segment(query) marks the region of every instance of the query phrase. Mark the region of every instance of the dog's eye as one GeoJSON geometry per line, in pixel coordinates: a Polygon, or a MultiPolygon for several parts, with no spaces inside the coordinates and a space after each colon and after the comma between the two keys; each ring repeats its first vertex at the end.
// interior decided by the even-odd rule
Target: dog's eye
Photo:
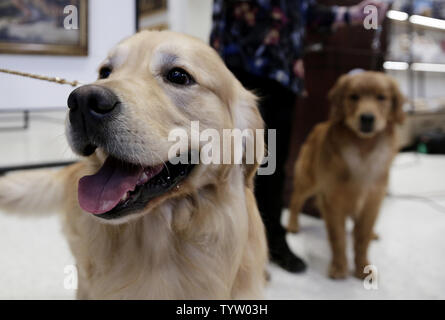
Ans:
{"type": "Polygon", "coordinates": [[[169,82],[180,85],[189,85],[194,83],[194,80],[190,74],[189,74],[184,70],[180,68],[174,68],[167,72],[166,78],[169,82]]]}
{"type": "Polygon", "coordinates": [[[109,77],[112,71],[111,67],[107,66],[102,67],[99,71],[99,79],[105,79],[109,77]]]}
{"type": "Polygon", "coordinates": [[[379,101],[383,101],[386,100],[386,96],[385,95],[379,94],[378,96],[377,94],[377,98],[379,101]]]}
{"type": "Polygon", "coordinates": [[[355,94],[351,94],[349,97],[350,100],[354,101],[358,101],[359,99],[359,95],[355,94]]]}

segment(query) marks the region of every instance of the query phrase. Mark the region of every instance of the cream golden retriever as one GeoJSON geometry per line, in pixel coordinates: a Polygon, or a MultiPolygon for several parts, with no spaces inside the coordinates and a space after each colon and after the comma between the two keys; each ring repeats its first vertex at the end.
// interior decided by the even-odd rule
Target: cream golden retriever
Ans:
{"type": "MultiPolygon", "coordinates": [[[[210,164],[172,163],[169,158],[169,150],[175,142],[169,140],[169,132],[180,127],[191,134],[190,122],[198,119],[201,131],[210,128],[220,131],[225,128],[262,129],[263,123],[256,106],[256,98],[240,84],[226,67],[215,51],[197,39],[176,33],[143,31],[121,42],[111,52],[99,68],[99,79],[94,83],[77,88],[68,98],[69,116],[65,127],[70,146],[77,154],[84,156],[80,162],[60,170],[40,170],[10,174],[0,178],[0,207],[8,211],[27,214],[61,210],[65,232],[78,268],[79,283],[77,297],[83,299],[239,299],[262,298],[267,258],[265,233],[253,193],[253,179],[264,150],[251,164],[210,164]]],[[[188,152],[199,151],[199,145],[188,152]]],[[[264,148],[264,141],[256,147],[264,148]]]]}
{"type": "Polygon", "coordinates": [[[374,235],[373,227],[386,191],[390,165],[397,151],[395,125],[403,121],[404,115],[402,107],[404,99],[395,81],[385,74],[376,72],[364,72],[353,75],[345,75],[340,78],[329,94],[332,106],[331,119],[316,126],[301,149],[294,171],[294,189],[291,201],[288,231],[295,232],[299,231],[298,217],[299,211],[307,198],[314,195],[324,218],[328,233],[332,254],[329,276],[333,278],[345,278],[349,272],[346,254],[346,240],[345,223],[348,216],[354,220],[355,275],[360,278],[367,276],[363,269],[369,264],[367,256],[368,246],[374,235]]]}

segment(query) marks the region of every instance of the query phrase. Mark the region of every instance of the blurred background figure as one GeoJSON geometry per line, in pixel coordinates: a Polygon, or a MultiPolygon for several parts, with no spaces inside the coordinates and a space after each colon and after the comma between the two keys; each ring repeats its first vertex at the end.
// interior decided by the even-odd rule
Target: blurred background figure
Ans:
{"type": "Polygon", "coordinates": [[[258,176],[256,180],[256,196],[259,208],[266,227],[271,260],[286,270],[292,272],[302,272],[306,267],[304,261],[291,252],[285,238],[286,232],[280,222],[283,205],[283,191],[285,180],[285,165],[288,154],[294,108],[297,96],[304,92],[304,72],[303,57],[305,32],[307,28],[321,32],[329,32],[340,27],[363,24],[365,16],[364,8],[368,5],[377,7],[379,24],[383,19],[388,5],[378,0],[365,0],[351,7],[339,6],[329,7],[320,5],[314,0],[270,0],[232,1],[214,0],[213,11],[213,25],[210,39],[210,43],[220,54],[229,68],[246,88],[253,90],[261,98],[259,107],[267,129],[276,129],[276,170],[273,175],[258,176]]]}

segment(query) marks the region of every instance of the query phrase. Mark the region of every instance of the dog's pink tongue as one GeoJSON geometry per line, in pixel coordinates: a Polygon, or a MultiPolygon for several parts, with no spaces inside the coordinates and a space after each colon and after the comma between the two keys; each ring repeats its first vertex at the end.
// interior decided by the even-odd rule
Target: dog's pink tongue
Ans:
{"type": "Polygon", "coordinates": [[[86,176],[80,179],[78,189],[78,198],[81,209],[94,214],[101,214],[109,211],[116,207],[123,196],[129,191],[133,191],[144,169],[142,167],[123,163],[109,156],[100,170],[95,174],[90,176],[86,176]]]}

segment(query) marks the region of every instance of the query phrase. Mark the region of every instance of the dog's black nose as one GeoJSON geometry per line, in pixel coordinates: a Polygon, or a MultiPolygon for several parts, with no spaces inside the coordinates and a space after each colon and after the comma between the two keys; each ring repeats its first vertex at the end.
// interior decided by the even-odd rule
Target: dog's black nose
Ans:
{"type": "Polygon", "coordinates": [[[365,113],[360,116],[360,130],[363,132],[367,133],[372,131],[373,129],[375,120],[375,116],[374,115],[369,113],[365,113]]]}
{"type": "Polygon", "coordinates": [[[87,116],[91,115],[97,117],[108,113],[112,111],[118,105],[119,101],[118,97],[109,89],[102,86],[94,85],[86,85],[80,87],[76,89],[69,95],[67,103],[69,108],[73,112],[80,112],[87,116]]]}
{"type": "Polygon", "coordinates": [[[86,85],[76,89],[69,95],[67,103],[69,108],[69,120],[71,129],[70,134],[73,148],[78,153],[86,156],[91,154],[95,149],[97,145],[104,144],[108,135],[108,124],[119,111],[120,101],[118,97],[109,89],[98,85],[86,85]]]}

